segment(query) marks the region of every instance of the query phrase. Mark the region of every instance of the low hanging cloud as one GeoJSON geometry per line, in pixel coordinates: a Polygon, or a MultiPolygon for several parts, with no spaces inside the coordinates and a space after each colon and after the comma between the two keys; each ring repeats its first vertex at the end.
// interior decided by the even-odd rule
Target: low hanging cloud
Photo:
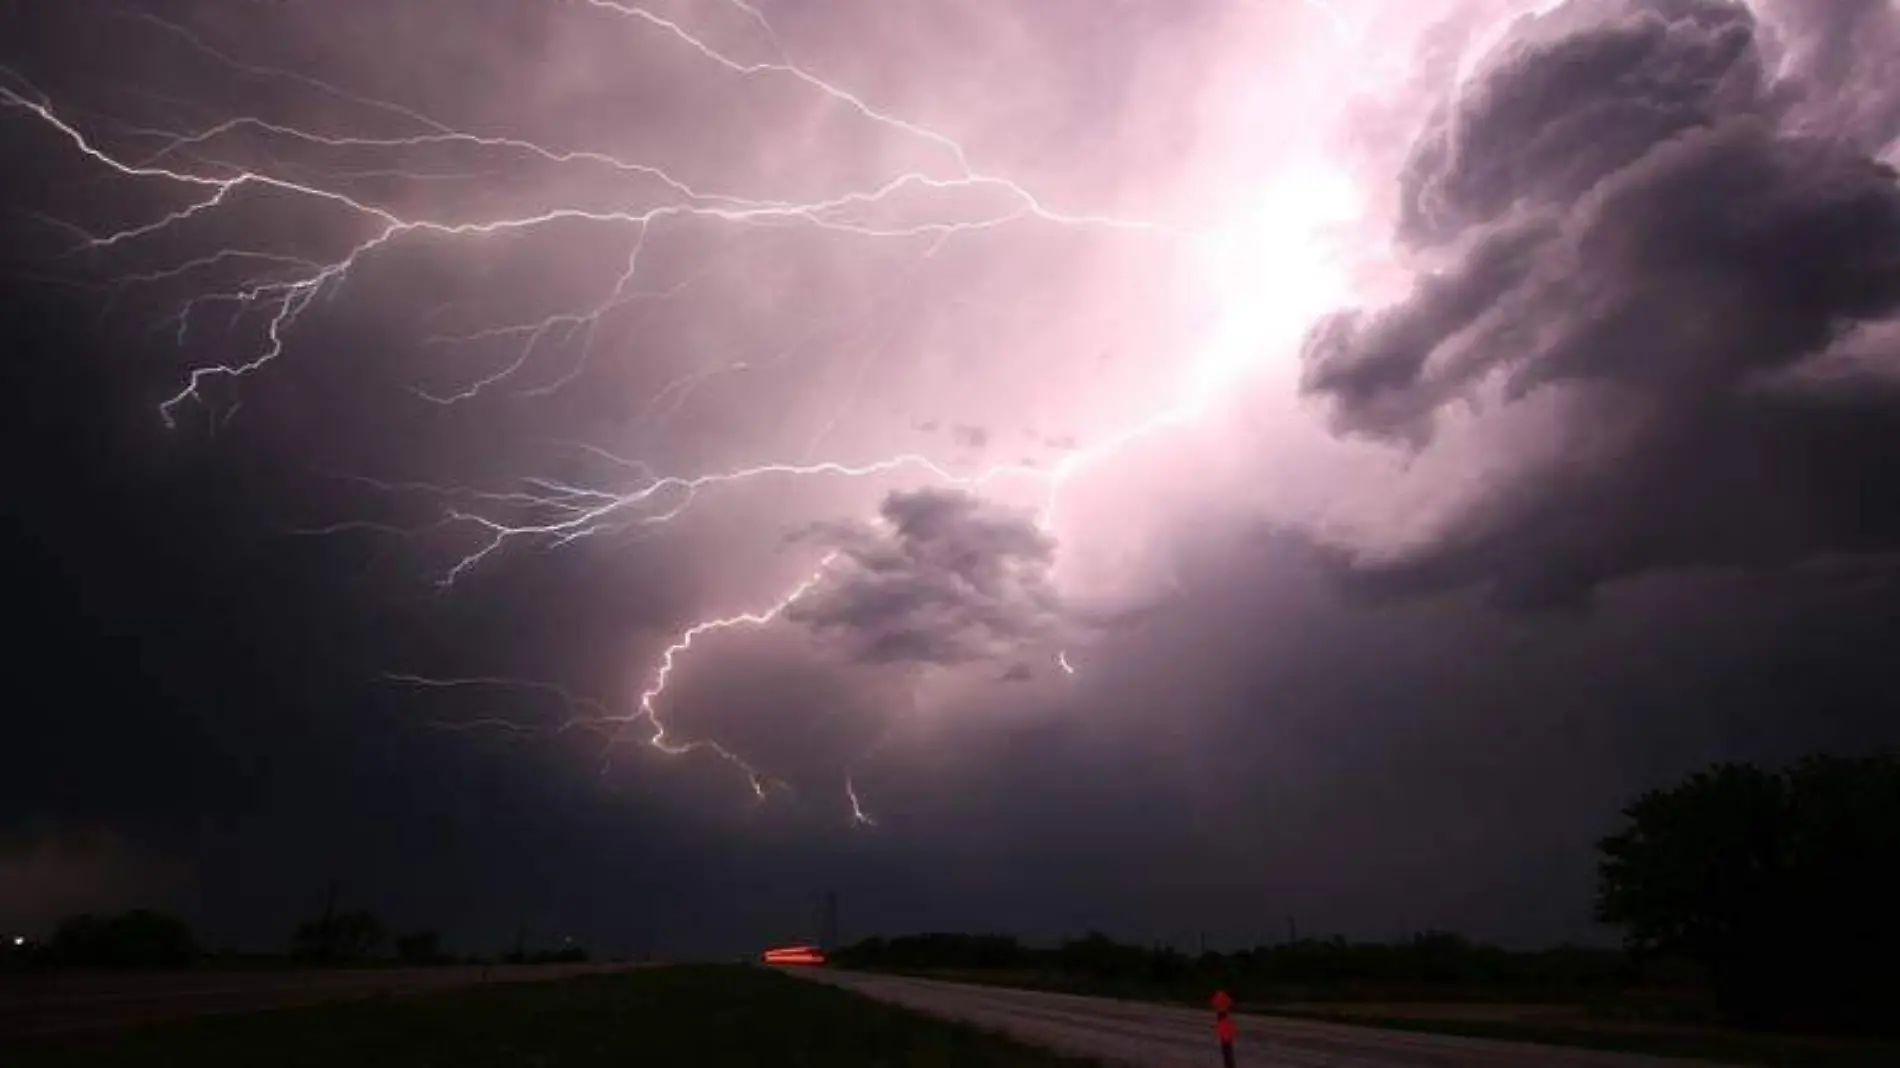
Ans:
{"type": "Polygon", "coordinates": [[[1343,310],[1315,326],[1304,351],[1304,390],[1329,402],[1336,430],[1429,453],[1453,427],[1487,434],[1491,447],[1560,458],[1510,469],[1429,541],[1363,571],[1372,582],[1399,590],[1482,584],[1504,601],[1537,604],[1575,600],[1607,580],[1668,567],[1783,564],[1832,553],[1879,552],[1900,544],[1900,273],[1900,180],[1874,153],[1885,133],[1866,127],[1900,101],[1900,82],[1856,82],[1853,107],[1822,114],[1812,102],[1840,94],[1815,78],[1816,56],[1848,46],[1839,26],[1816,26],[1826,8],[1857,25],[1876,25],[1868,4],[1805,5],[1795,47],[1733,0],[1571,0],[1544,17],[1522,20],[1416,142],[1402,183],[1399,240],[1422,266],[1407,297],[1388,308],[1343,310]]]}
{"type": "Polygon", "coordinates": [[[814,533],[838,550],[820,583],[786,612],[786,619],[840,644],[851,658],[862,663],[956,665],[1019,654],[1024,647],[1053,642],[1062,630],[1063,612],[1048,576],[1056,545],[1028,515],[959,491],[925,490],[889,494],[875,523],[826,526],[814,533]]]}

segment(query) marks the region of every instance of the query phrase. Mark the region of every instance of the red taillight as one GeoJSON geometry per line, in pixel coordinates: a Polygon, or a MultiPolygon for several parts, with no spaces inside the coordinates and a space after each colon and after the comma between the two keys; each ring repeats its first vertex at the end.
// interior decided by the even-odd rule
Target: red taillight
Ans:
{"type": "Polygon", "coordinates": [[[825,963],[825,958],[822,952],[814,947],[804,946],[794,946],[767,950],[762,956],[763,963],[774,965],[821,965],[825,963]]]}

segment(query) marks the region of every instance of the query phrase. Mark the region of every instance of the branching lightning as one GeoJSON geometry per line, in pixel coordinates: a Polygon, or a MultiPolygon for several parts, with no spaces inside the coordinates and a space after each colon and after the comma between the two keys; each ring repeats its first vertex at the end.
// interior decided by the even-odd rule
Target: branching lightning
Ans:
{"type": "MultiPolygon", "coordinates": [[[[261,344],[245,359],[196,367],[158,410],[169,425],[189,403],[210,403],[205,390],[215,381],[243,379],[283,357],[304,314],[370,258],[405,239],[479,240],[566,224],[585,224],[626,233],[624,266],[585,306],[544,318],[431,337],[436,346],[499,342],[519,346],[503,367],[448,391],[415,391],[433,404],[454,405],[510,383],[548,344],[578,342],[580,362],[551,384],[522,390],[530,394],[558,391],[578,374],[603,319],[637,300],[668,300],[694,279],[661,290],[639,288],[642,254],[654,226],[673,221],[720,227],[799,226],[855,240],[928,241],[927,256],[954,238],[1023,224],[1088,228],[1171,242],[1205,237],[1165,223],[1055,210],[1018,181],[983,170],[956,137],[896,115],[794,62],[764,12],[742,0],[726,0],[770,40],[775,59],[743,61],[682,24],[634,2],[586,0],[579,6],[670,42],[737,79],[781,79],[943,159],[942,169],[901,172],[871,187],[816,200],[758,199],[694,185],[660,167],[598,151],[462,130],[399,103],[375,99],[299,73],[250,64],[206,43],[187,28],[152,16],[140,16],[208,59],[248,78],[286,80],[405,125],[412,133],[372,137],[311,130],[253,115],[236,115],[200,128],[133,130],[139,151],[115,148],[13,71],[0,66],[0,108],[29,115],[90,163],[121,178],[174,190],[182,200],[148,221],[82,237],[74,253],[121,253],[215,215],[255,192],[289,197],[338,213],[354,230],[342,252],[325,258],[236,246],[112,280],[116,292],[239,269],[240,282],[200,289],[180,306],[172,325],[182,345],[200,316],[216,305],[261,318],[261,344]],[[617,181],[631,205],[618,209],[556,204],[518,215],[466,218],[412,213],[352,190],[352,180],[381,172],[414,179],[464,177],[405,169],[337,171],[316,180],[279,165],[245,165],[220,159],[221,148],[242,138],[319,153],[446,149],[517,157],[556,168],[585,168],[617,181]],[[900,198],[970,192],[992,193],[995,204],[984,212],[892,222],[879,213],[900,198]]],[[[386,492],[439,498],[443,516],[427,529],[463,531],[473,543],[439,578],[446,587],[514,545],[558,547],[610,532],[662,525],[684,514],[706,492],[771,479],[862,478],[908,472],[944,485],[976,488],[1007,479],[1041,487],[1040,524],[1052,526],[1064,485],[1135,444],[1202,415],[1243,368],[1240,355],[1257,338],[1242,330],[1213,347],[1184,378],[1181,393],[1145,418],[1043,467],[1006,463],[969,471],[913,451],[867,461],[770,462],[696,475],[658,474],[644,463],[587,444],[582,448],[637,478],[635,486],[605,488],[538,476],[506,490],[362,479],[386,492]]],[[[614,743],[634,729],[644,745],[665,754],[711,753],[742,771],[761,800],[774,781],[737,753],[712,739],[675,739],[661,715],[666,692],[690,652],[719,631],[769,626],[825,579],[836,552],[764,607],[692,622],[664,648],[628,713],[550,683],[498,678],[440,679],[393,673],[388,681],[422,688],[497,687],[552,695],[564,710],[554,728],[531,728],[505,718],[468,719],[450,727],[540,734],[588,731],[614,743]]],[[[649,400],[645,412],[664,418],[703,378],[747,365],[742,361],[677,380],[649,400]]],[[[849,773],[844,784],[854,824],[872,826],[849,773]]],[[[1306,0],[1345,34],[1344,20],[1322,0],[1306,0]]],[[[376,523],[345,522],[318,530],[389,529],[376,523]]],[[[1065,649],[1052,658],[1065,676],[1077,673],[1065,649]]]]}

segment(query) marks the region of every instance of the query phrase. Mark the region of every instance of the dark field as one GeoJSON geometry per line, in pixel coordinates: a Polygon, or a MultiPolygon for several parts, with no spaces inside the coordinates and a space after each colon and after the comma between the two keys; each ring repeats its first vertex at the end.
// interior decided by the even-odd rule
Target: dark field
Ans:
{"type": "Polygon", "coordinates": [[[203,1068],[480,1068],[659,1065],[851,1068],[855,1066],[1053,1068],[1087,1063],[1019,1046],[979,1031],[874,1003],[839,990],[746,966],[683,966],[617,975],[187,1020],[116,1031],[25,1042],[0,1054],[7,1068],[126,1068],[158,1065],[203,1068]]]}

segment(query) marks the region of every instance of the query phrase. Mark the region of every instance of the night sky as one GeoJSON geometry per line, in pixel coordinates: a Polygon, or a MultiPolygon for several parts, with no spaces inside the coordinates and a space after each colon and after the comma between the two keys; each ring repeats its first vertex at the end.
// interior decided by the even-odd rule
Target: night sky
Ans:
{"type": "Polygon", "coordinates": [[[818,900],[835,889],[845,935],[956,928],[1239,946],[1300,930],[1380,939],[1434,926],[1519,946],[1614,937],[1590,922],[1594,843],[1633,795],[1708,763],[1900,745],[1900,10],[1884,0],[1016,0],[1012,3],[440,0],[344,6],[308,0],[0,0],[0,367],[4,367],[9,698],[0,749],[0,927],[41,933],[64,913],[145,905],[179,910],[215,945],[278,949],[326,893],[474,952],[569,935],[604,953],[729,954],[811,934],[818,900]]]}

